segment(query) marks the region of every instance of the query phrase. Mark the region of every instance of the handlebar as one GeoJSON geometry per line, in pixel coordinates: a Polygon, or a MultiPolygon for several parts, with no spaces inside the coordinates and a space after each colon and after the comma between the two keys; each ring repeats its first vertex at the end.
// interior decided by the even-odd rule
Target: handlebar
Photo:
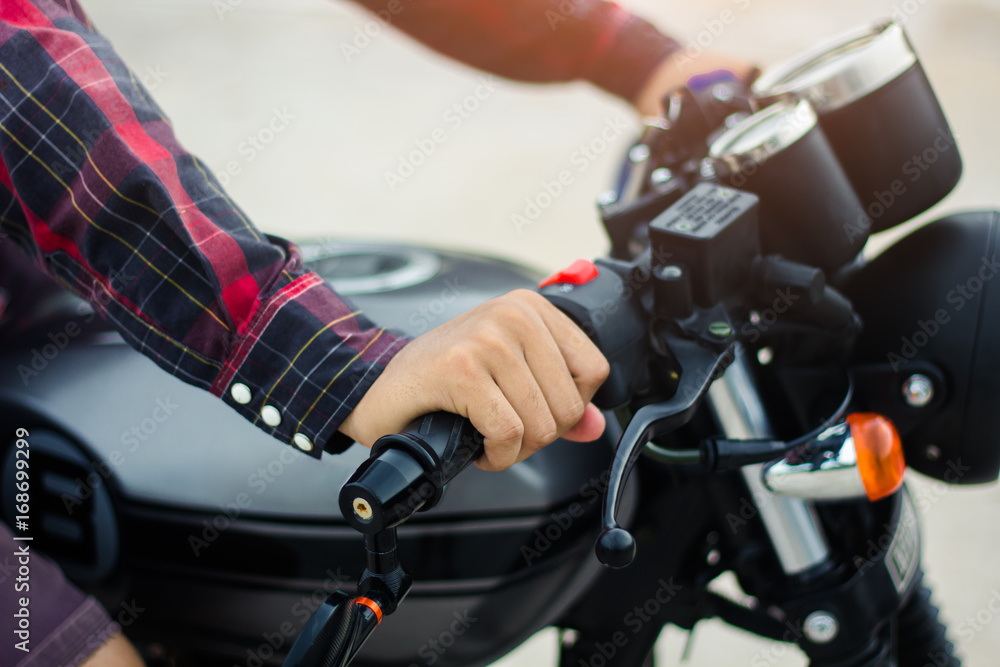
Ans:
{"type": "MultiPolygon", "coordinates": [[[[574,321],[605,355],[611,370],[592,402],[606,411],[631,404],[637,398],[656,396],[658,401],[642,400],[616,451],[604,509],[604,532],[597,553],[604,564],[620,567],[631,561],[632,546],[614,520],[618,492],[647,441],[687,422],[711,382],[729,365],[738,336],[730,318],[730,309],[746,308],[746,299],[771,298],[775,289],[794,290],[800,313],[825,325],[854,322],[851,305],[825,284],[822,272],[774,256],[761,256],[757,241],[757,197],[719,185],[699,184],[649,224],[650,249],[631,262],[598,259],[583,271],[561,272],[543,282],[539,292],[574,321]],[[678,307],[678,293],[688,294],[684,308],[678,307]]],[[[439,411],[412,422],[400,433],[383,436],[375,444],[370,455],[342,489],[339,498],[341,512],[351,526],[365,535],[375,535],[401,524],[418,511],[426,511],[439,504],[445,485],[483,453],[483,438],[466,418],[439,411]]],[[[712,467],[734,458],[727,451],[699,457],[712,467]]],[[[774,448],[766,443],[749,451],[768,454],[774,448]]],[[[687,457],[698,461],[699,453],[684,452],[687,457]]]]}
{"type": "MultiPolygon", "coordinates": [[[[341,491],[339,498],[340,509],[348,524],[363,534],[373,535],[398,525],[419,511],[427,511],[438,504],[446,484],[483,453],[483,438],[466,418],[438,411],[410,423],[401,433],[383,436],[374,445],[369,459],[361,465],[341,491]]],[[[633,394],[636,383],[646,382],[644,370],[648,354],[647,319],[631,274],[635,266],[599,259],[585,280],[573,282],[543,282],[540,292],[584,330],[606,357],[611,368],[608,378],[592,399],[599,408],[611,409],[627,403],[633,394]]]]}

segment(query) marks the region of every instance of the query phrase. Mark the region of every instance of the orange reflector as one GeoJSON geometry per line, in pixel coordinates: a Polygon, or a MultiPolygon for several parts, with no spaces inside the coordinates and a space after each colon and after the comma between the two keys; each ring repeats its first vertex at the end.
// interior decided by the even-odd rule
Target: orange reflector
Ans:
{"type": "Polygon", "coordinates": [[[846,420],[849,424],[855,445],[858,468],[868,498],[873,501],[887,497],[896,491],[902,484],[905,471],[905,463],[901,440],[895,427],[889,419],[877,413],[854,413],[847,416],[846,420]]]}

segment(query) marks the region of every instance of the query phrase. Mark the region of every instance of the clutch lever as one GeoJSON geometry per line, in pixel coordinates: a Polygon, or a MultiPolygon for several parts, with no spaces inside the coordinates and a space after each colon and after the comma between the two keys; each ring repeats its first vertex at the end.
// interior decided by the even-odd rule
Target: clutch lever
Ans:
{"type": "MultiPolygon", "coordinates": [[[[664,402],[643,406],[633,416],[619,440],[610,469],[609,481],[604,494],[602,514],[603,529],[596,543],[596,555],[603,564],[614,569],[626,567],[632,563],[636,549],[634,537],[617,523],[616,514],[624,486],[643,448],[652,439],[680,428],[690,420],[713,380],[720,375],[733,360],[735,345],[732,341],[722,347],[710,348],[696,340],[667,335],[666,342],[680,368],[680,378],[673,397],[664,402]]],[[[677,463],[699,463],[701,458],[700,449],[677,453],[677,463]]]]}

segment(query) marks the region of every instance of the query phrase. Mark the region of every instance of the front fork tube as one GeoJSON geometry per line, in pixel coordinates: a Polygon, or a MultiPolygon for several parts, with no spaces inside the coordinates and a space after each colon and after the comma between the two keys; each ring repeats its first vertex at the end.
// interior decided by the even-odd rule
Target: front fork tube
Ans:
{"type": "MultiPolygon", "coordinates": [[[[807,576],[811,571],[823,568],[830,556],[829,547],[813,505],[806,501],[775,494],[764,486],[761,476],[761,464],[742,468],[743,476],[781,566],[786,574],[792,576],[807,576]]],[[[736,358],[725,374],[711,385],[708,394],[708,403],[717,423],[725,437],[729,439],[766,439],[775,437],[772,426],[762,403],[743,348],[738,348],[736,358]]]]}
{"type": "MultiPolygon", "coordinates": [[[[835,573],[839,564],[833,562],[830,546],[812,502],[775,494],[765,487],[761,478],[761,465],[742,468],[742,474],[779,563],[786,575],[797,579],[812,591],[785,601],[782,607],[796,621],[802,648],[809,656],[813,665],[848,667],[893,665],[891,626],[886,620],[895,616],[919,582],[920,539],[912,500],[904,487],[894,498],[889,545],[846,581],[835,573]]],[[[772,438],[774,434],[744,350],[737,350],[736,359],[723,376],[713,383],[708,394],[708,403],[720,429],[730,439],[772,438]]]]}

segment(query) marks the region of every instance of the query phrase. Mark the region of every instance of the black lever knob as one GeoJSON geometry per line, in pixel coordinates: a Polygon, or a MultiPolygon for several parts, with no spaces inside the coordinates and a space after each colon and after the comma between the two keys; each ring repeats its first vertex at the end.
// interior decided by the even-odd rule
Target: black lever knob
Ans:
{"type": "Polygon", "coordinates": [[[627,530],[619,527],[605,528],[599,536],[596,547],[596,553],[600,562],[609,567],[615,569],[623,568],[631,564],[636,554],[636,546],[634,538],[627,530]]]}

